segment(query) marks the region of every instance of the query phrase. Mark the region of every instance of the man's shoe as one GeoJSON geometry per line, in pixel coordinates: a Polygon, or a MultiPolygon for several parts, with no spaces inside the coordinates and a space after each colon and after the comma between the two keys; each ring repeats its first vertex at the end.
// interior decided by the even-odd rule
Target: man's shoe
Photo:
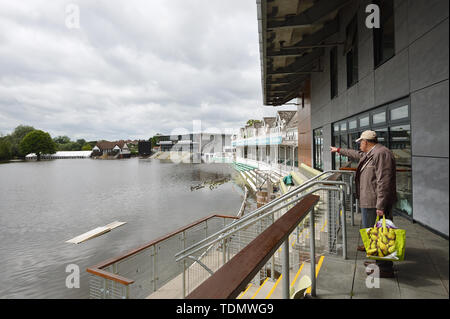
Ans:
{"type": "Polygon", "coordinates": [[[360,245],[362,246],[358,246],[357,249],[357,250],[362,252],[366,252],[366,250],[364,246],[365,245],[360,245]]]}

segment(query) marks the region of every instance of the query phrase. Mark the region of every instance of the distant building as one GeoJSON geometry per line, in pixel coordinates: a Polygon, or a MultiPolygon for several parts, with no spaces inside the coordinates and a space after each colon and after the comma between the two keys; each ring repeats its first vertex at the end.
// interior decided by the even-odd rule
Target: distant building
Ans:
{"type": "Polygon", "coordinates": [[[121,140],[119,141],[112,142],[108,141],[101,141],[97,142],[96,146],[92,149],[92,156],[100,156],[105,155],[123,157],[129,157],[131,153],[129,147],[125,141],[121,140]]]}
{"type": "Polygon", "coordinates": [[[226,151],[226,148],[231,146],[231,134],[209,133],[189,133],[191,134],[177,135],[160,135],[158,145],[162,151],[181,151],[204,154],[208,154],[221,153],[226,151]]]}
{"type": "Polygon", "coordinates": [[[151,142],[149,141],[145,141],[145,140],[143,141],[138,141],[138,152],[140,156],[144,156],[151,155],[152,151],[151,146],[151,142]]]}
{"type": "MultiPolygon", "coordinates": [[[[41,159],[73,159],[90,158],[92,153],[92,151],[59,151],[54,154],[43,154],[41,155],[41,159]]],[[[26,160],[32,160],[37,159],[37,157],[35,153],[31,153],[25,156],[26,160]]]]}
{"type": "Polygon", "coordinates": [[[297,105],[298,117],[298,140],[297,155],[300,162],[313,168],[324,171],[346,167],[357,168],[358,161],[330,151],[330,146],[358,149],[357,139],[364,130],[377,131],[378,141],[392,151],[396,159],[397,169],[397,202],[394,207],[395,212],[424,225],[445,236],[449,236],[449,156],[448,147],[442,147],[449,139],[449,30],[449,0],[421,1],[357,1],[335,0],[331,1],[275,0],[257,0],[262,96],[264,105],[273,106],[292,104],[297,105]],[[376,28],[366,22],[369,15],[367,8],[370,3],[376,3],[379,9],[379,24],[376,28]]]}
{"type": "Polygon", "coordinates": [[[236,148],[236,156],[238,161],[254,161],[253,164],[262,163],[269,165],[274,169],[290,170],[298,166],[298,115],[296,110],[291,111],[278,111],[275,117],[264,117],[262,122],[240,128],[238,135],[232,140],[232,146],[236,148]]]}

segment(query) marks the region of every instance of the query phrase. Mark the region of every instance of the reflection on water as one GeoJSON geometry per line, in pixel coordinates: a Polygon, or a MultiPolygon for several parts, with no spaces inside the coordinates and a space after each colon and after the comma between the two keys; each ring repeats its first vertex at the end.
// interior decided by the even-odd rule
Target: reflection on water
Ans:
{"type": "Polygon", "coordinates": [[[89,283],[86,268],[104,260],[116,256],[196,220],[215,213],[235,216],[241,204],[243,191],[233,182],[235,173],[228,164],[176,164],[134,159],[109,161],[81,159],[4,164],[0,165],[0,274],[0,298],[87,298],[89,283]],[[103,226],[117,219],[128,223],[106,234],[78,245],[64,243],[69,239],[99,226],[103,226]],[[67,264],[77,264],[80,268],[81,288],[68,289],[65,285],[67,264]],[[207,181],[221,180],[225,178],[230,181],[213,188],[206,187],[191,192],[191,187],[207,181]]]}

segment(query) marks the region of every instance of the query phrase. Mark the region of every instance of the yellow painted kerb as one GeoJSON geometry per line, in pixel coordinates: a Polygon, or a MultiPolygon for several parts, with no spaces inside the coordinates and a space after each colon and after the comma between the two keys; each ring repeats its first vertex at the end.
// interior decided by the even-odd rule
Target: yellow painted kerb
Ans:
{"type": "Polygon", "coordinates": [[[250,283],[245,290],[246,291],[244,291],[239,295],[237,299],[241,299],[246,293],[251,286],[252,286],[252,283],[250,283]]]}
{"type": "Polygon", "coordinates": [[[261,289],[263,287],[267,281],[268,281],[269,277],[267,277],[262,284],[251,298],[252,299],[254,299],[261,289]]]}

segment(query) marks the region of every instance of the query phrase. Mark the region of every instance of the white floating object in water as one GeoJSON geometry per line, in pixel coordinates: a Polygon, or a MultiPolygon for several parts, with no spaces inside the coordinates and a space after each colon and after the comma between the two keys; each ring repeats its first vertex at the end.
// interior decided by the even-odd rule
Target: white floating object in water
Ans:
{"type": "Polygon", "coordinates": [[[99,227],[75,237],[65,242],[67,243],[71,243],[78,244],[93,238],[97,237],[106,233],[126,223],[124,222],[115,221],[105,226],[99,227]]]}
{"type": "Polygon", "coordinates": [[[115,221],[103,227],[107,227],[111,230],[120,226],[124,224],[126,224],[126,222],[123,222],[115,221]]]}

